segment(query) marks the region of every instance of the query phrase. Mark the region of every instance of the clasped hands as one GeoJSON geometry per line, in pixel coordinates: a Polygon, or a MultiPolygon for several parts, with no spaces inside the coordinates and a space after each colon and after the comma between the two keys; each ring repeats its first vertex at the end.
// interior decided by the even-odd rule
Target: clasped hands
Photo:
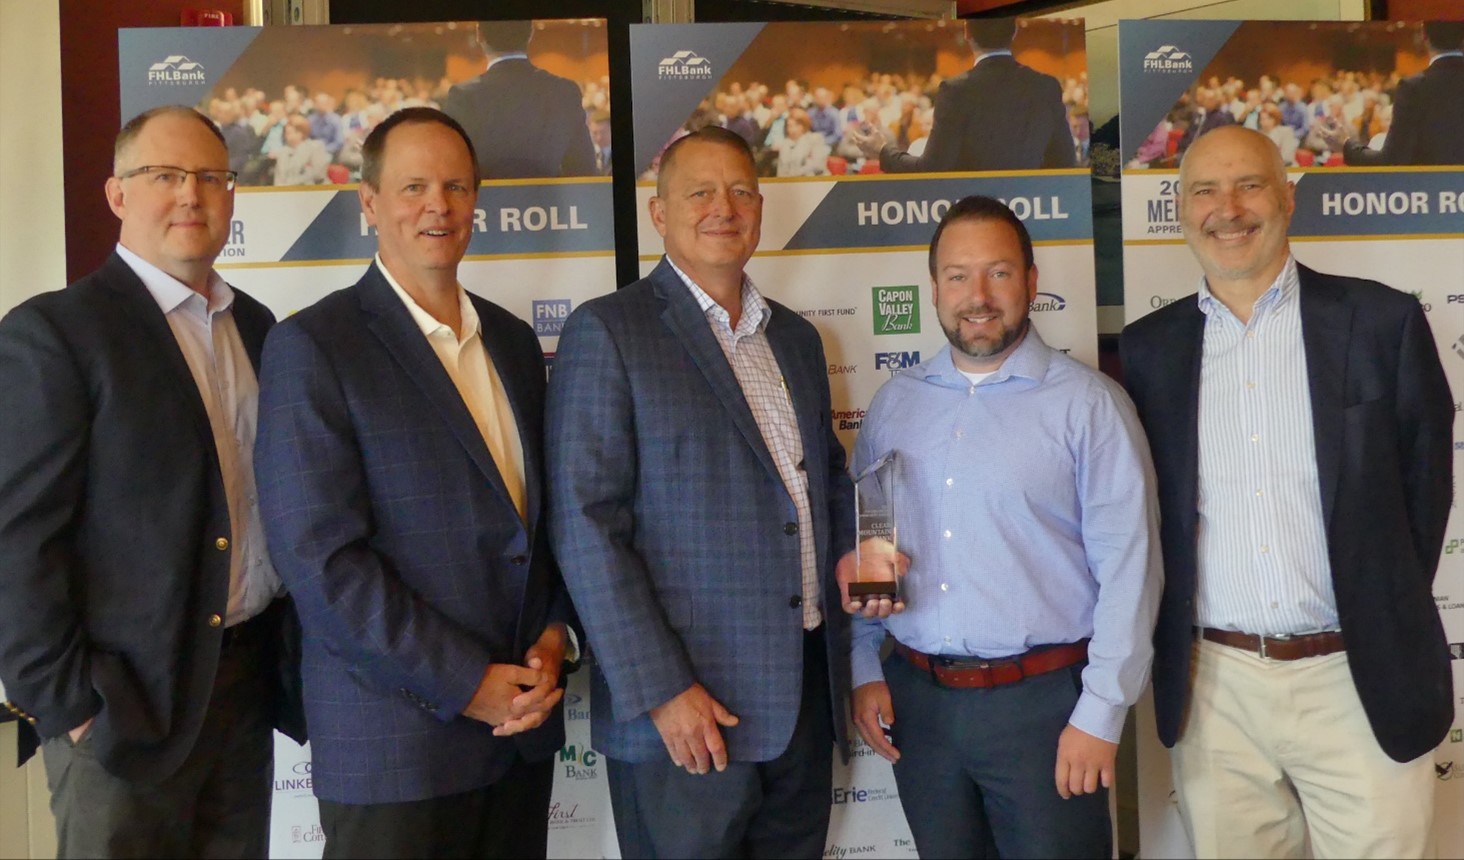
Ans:
{"type": "Polygon", "coordinates": [[[558,683],[567,643],[567,632],[564,624],[556,623],[548,626],[535,644],[526,651],[524,665],[491,663],[475,694],[463,712],[465,716],[492,725],[494,736],[505,737],[536,728],[545,721],[562,698],[563,692],[558,683]]]}

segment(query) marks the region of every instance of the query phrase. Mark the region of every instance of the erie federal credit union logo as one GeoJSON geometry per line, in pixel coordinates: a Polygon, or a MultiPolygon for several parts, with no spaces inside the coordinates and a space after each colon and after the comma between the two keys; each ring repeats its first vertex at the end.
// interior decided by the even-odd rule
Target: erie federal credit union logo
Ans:
{"type": "Polygon", "coordinates": [[[1163,45],[1156,49],[1146,54],[1143,60],[1143,70],[1147,72],[1178,73],[1194,73],[1194,63],[1191,56],[1174,45],[1163,45]]]}
{"type": "Polygon", "coordinates": [[[183,55],[169,55],[161,61],[152,64],[148,70],[147,77],[149,85],[189,85],[206,83],[205,69],[202,64],[191,60],[183,55]]]}
{"type": "Polygon", "coordinates": [[[535,334],[540,337],[556,337],[560,335],[571,310],[571,300],[565,299],[532,300],[532,318],[535,334]]]}
{"type": "Polygon", "coordinates": [[[901,334],[918,334],[920,330],[918,288],[913,285],[885,286],[872,288],[873,312],[873,334],[878,335],[901,334]]]}
{"type": "Polygon", "coordinates": [[[710,80],[712,76],[712,67],[708,60],[689,50],[681,50],[661,60],[658,66],[658,78],[663,79],[690,80],[710,80]]]}

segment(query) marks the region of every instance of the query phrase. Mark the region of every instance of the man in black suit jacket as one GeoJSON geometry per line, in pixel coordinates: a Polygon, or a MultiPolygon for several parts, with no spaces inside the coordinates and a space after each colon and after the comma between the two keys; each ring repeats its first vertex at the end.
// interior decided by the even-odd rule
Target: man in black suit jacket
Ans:
{"type": "Polygon", "coordinates": [[[1058,80],[1016,62],[1010,49],[1016,30],[1014,19],[967,20],[966,38],[976,56],[973,68],[942,83],[934,99],[934,119],[924,153],[917,157],[896,148],[876,129],[860,129],[856,141],[867,158],[878,157],[884,173],[1015,170],[1045,168],[1070,168],[1076,165],[1075,149],[1058,80]]]}
{"type": "Polygon", "coordinates": [[[1392,119],[1382,150],[1367,148],[1367,141],[1348,140],[1345,129],[1335,125],[1328,129],[1329,145],[1334,149],[1340,148],[1348,166],[1411,165],[1464,165],[1464,21],[1436,21],[1422,24],[1422,33],[1430,59],[1429,66],[1422,72],[1401,80],[1394,95],[1392,119]]]}
{"type": "Polygon", "coordinates": [[[304,739],[298,708],[293,618],[267,554],[254,497],[251,458],[257,403],[256,365],[272,316],[261,304],[230,288],[211,268],[230,231],[234,182],[223,137],[208,119],[189,108],[169,107],[143,113],[121,130],[106,198],[122,224],[116,252],[97,270],[67,288],[23,302],[0,322],[0,610],[0,677],[13,701],[5,703],[42,737],[61,856],[262,856],[267,851],[275,727],[304,739]]]}
{"type": "Polygon", "coordinates": [[[589,136],[579,88],[574,82],[535,67],[526,55],[532,32],[532,21],[479,21],[477,38],[488,63],[483,74],[452,87],[441,107],[468,131],[478,157],[479,174],[485,179],[539,178],[596,175],[594,147],[589,136]]]}
{"type": "Polygon", "coordinates": [[[1433,751],[1454,718],[1449,653],[1431,590],[1451,503],[1453,403],[1424,312],[1416,299],[1375,282],[1322,274],[1295,263],[1285,235],[1295,203],[1277,148],[1260,133],[1233,125],[1200,137],[1181,164],[1180,217],[1187,241],[1206,272],[1200,291],[1130,325],[1122,336],[1124,378],[1149,436],[1160,487],[1165,586],[1155,638],[1154,689],[1159,738],[1172,748],[1180,810],[1199,856],[1299,856],[1308,837],[1315,856],[1423,856],[1428,850],[1434,802],[1433,751]]]}

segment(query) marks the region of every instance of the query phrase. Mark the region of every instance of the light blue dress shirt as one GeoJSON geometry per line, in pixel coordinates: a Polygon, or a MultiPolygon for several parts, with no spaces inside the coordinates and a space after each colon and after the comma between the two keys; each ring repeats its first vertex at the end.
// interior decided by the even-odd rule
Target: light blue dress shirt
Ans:
{"type": "Polygon", "coordinates": [[[928,361],[895,376],[874,396],[853,453],[856,473],[888,450],[897,451],[896,520],[899,547],[912,561],[905,583],[906,611],[882,621],[856,618],[851,652],[854,685],[883,679],[878,653],[886,632],[916,651],[960,657],[1003,658],[1040,646],[1091,639],[1081,694],[1070,720],[1078,730],[1117,743],[1126,713],[1147,682],[1153,652],[1152,636],[1162,584],[1153,471],[1146,440],[1129,398],[1115,382],[1050,347],[1032,329],[997,371],[974,385],[955,368],[948,346],[928,361]]]}

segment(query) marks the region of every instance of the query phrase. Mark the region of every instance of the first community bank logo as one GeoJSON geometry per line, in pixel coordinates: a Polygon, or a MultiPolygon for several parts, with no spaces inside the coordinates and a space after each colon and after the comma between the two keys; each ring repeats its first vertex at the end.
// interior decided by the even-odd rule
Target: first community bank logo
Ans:
{"type": "Polygon", "coordinates": [[[658,65],[658,78],[677,80],[708,80],[712,78],[713,71],[709,61],[690,50],[681,50],[662,60],[658,65]]]}
{"type": "Polygon", "coordinates": [[[189,85],[206,83],[205,69],[202,64],[191,60],[183,55],[170,55],[161,61],[152,64],[148,69],[147,78],[149,85],[189,85]]]}
{"type": "Polygon", "coordinates": [[[1194,62],[1190,54],[1173,45],[1163,45],[1156,49],[1146,54],[1143,60],[1143,70],[1147,72],[1178,73],[1194,73],[1194,62]]]}

